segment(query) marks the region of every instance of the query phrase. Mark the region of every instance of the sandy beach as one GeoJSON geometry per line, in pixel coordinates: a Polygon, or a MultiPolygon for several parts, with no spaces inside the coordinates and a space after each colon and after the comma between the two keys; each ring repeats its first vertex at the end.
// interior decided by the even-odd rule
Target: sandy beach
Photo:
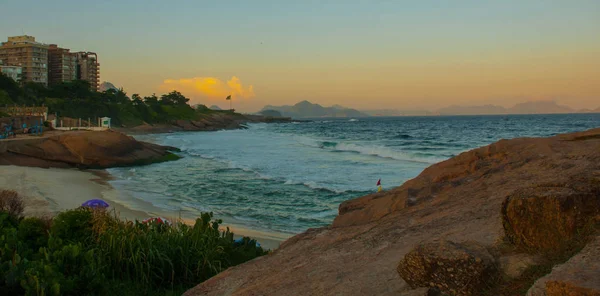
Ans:
{"type": "MultiPolygon", "coordinates": [[[[112,176],[103,170],[89,170],[85,171],[74,169],[60,169],[52,168],[48,169],[31,167],[9,166],[0,166],[0,189],[16,190],[25,199],[25,215],[32,216],[50,216],[62,211],[79,207],[84,202],[90,199],[98,198],[107,201],[115,212],[123,219],[131,220],[140,219],[156,216],[160,216],[174,220],[179,219],[193,225],[194,219],[178,217],[178,214],[168,213],[146,202],[133,198],[114,189],[108,182],[112,176]]],[[[245,228],[237,225],[222,225],[228,227],[238,236],[242,235],[251,237],[260,242],[263,247],[274,250],[286,238],[245,228]]]]}

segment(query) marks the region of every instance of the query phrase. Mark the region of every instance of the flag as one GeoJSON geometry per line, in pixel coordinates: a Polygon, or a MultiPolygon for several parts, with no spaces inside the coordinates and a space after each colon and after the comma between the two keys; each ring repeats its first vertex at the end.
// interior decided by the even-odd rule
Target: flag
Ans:
{"type": "Polygon", "coordinates": [[[231,95],[230,95],[226,97],[226,100],[231,100],[231,95]]]}

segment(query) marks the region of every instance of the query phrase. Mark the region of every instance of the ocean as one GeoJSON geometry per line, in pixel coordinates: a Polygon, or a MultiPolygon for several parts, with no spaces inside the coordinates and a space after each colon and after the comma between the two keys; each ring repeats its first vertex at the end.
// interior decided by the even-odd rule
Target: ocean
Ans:
{"type": "Polygon", "coordinates": [[[211,132],[190,132],[136,136],[140,140],[181,148],[182,160],[132,168],[117,168],[108,170],[114,177],[111,186],[135,200],[127,206],[134,208],[148,204],[172,217],[195,218],[202,212],[210,211],[225,223],[268,233],[276,233],[286,237],[316,227],[327,225],[333,221],[341,202],[375,192],[379,178],[384,189],[391,189],[416,176],[426,167],[464,152],[499,140],[520,137],[546,137],[561,133],[585,130],[600,126],[600,114],[570,114],[562,115],[454,116],[426,117],[380,117],[349,119],[316,119],[309,122],[261,124],[251,124],[248,129],[211,132]]]}

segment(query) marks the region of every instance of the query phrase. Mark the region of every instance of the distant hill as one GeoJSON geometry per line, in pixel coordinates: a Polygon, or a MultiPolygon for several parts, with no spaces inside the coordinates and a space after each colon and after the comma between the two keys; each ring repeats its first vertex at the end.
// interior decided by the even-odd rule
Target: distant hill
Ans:
{"type": "Polygon", "coordinates": [[[544,114],[567,113],[575,113],[576,111],[570,107],[559,105],[553,101],[532,101],[518,104],[508,109],[508,113],[513,114],[544,114]]]}
{"type": "Polygon", "coordinates": [[[106,91],[110,89],[118,90],[118,88],[116,86],[109,82],[106,81],[99,85],[99,91],[102,92],[106,91]]]}
{"type": "Polygon", "coordinates": [[[594,113],[600,113],[600,107],[598,108],[593,110],[594,113]]]}
{"type": "Polygon", "coordinates": [[[267,110],[263,110],[258,113],[259,114],[264,116],[279,117],[283,117],[282,113],[276,110],[268,109],[267,110]]]}
{"type": "Polygon", "coordinates": [[[318,104],[311,103],[305,100],[298,103],[292,106],[287,105],[283,106],[277,106],[267,105],[260,111],[273,110],[280,112],[282,116],[296,118],[307,118],[330,117],[366,117],[370,116],[357,110],[337,105],[330,107],[324,107],[318,104]]]}
{"type": "Polygon", "coordinates": [[[208,108],[212,110],[218,110],[216,111],[221,110],[222,110],[219,106],[215,105],[213,105],[208,108]]]}
{"type": "Polygon", "coordinates": [[[493,105],[471,106],[452,106],[439,109],[436,113],[440,115],[483,115],[506,114],[554,114],[575,113],[579,112],[567,106],[558,105],[555,101],[531,101],[522,103],[521,103],[509,108],[505,108],[501,106],[493,105]]]}

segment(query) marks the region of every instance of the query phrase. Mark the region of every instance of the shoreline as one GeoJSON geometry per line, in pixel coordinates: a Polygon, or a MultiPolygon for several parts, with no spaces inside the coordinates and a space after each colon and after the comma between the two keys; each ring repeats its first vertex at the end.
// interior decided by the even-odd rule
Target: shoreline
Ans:
{"type": "MultiPolygon", "coordinates": [[[[193,225],[195,218],[181,217],[160,209],[149,203],[127,195],[112,186],[109,181],[116,179],[106,170],[87,170],[14,166],[2,166],[0,173],[0,189],[16,190],[25,200],[25,215],[43,217],[52,216],[62,211],[76,208],[89,199],[100,198],[111,204],[109,209],[117,214],[122,220],[142,220],[150,217],[161,216],[173,221],[177,220],[193,225]]],[[[280,244],[288,238],[280,234],[265,232],[244,227],[243,225],[229,224],[221,224],[222,229],[230,228],[236,238],[243,236],[247,236],[257,240],[264,248],[273,250],[278,248],[280,244]]],[[[221,217],[213,217],[217,220],[221,217]]]]}

